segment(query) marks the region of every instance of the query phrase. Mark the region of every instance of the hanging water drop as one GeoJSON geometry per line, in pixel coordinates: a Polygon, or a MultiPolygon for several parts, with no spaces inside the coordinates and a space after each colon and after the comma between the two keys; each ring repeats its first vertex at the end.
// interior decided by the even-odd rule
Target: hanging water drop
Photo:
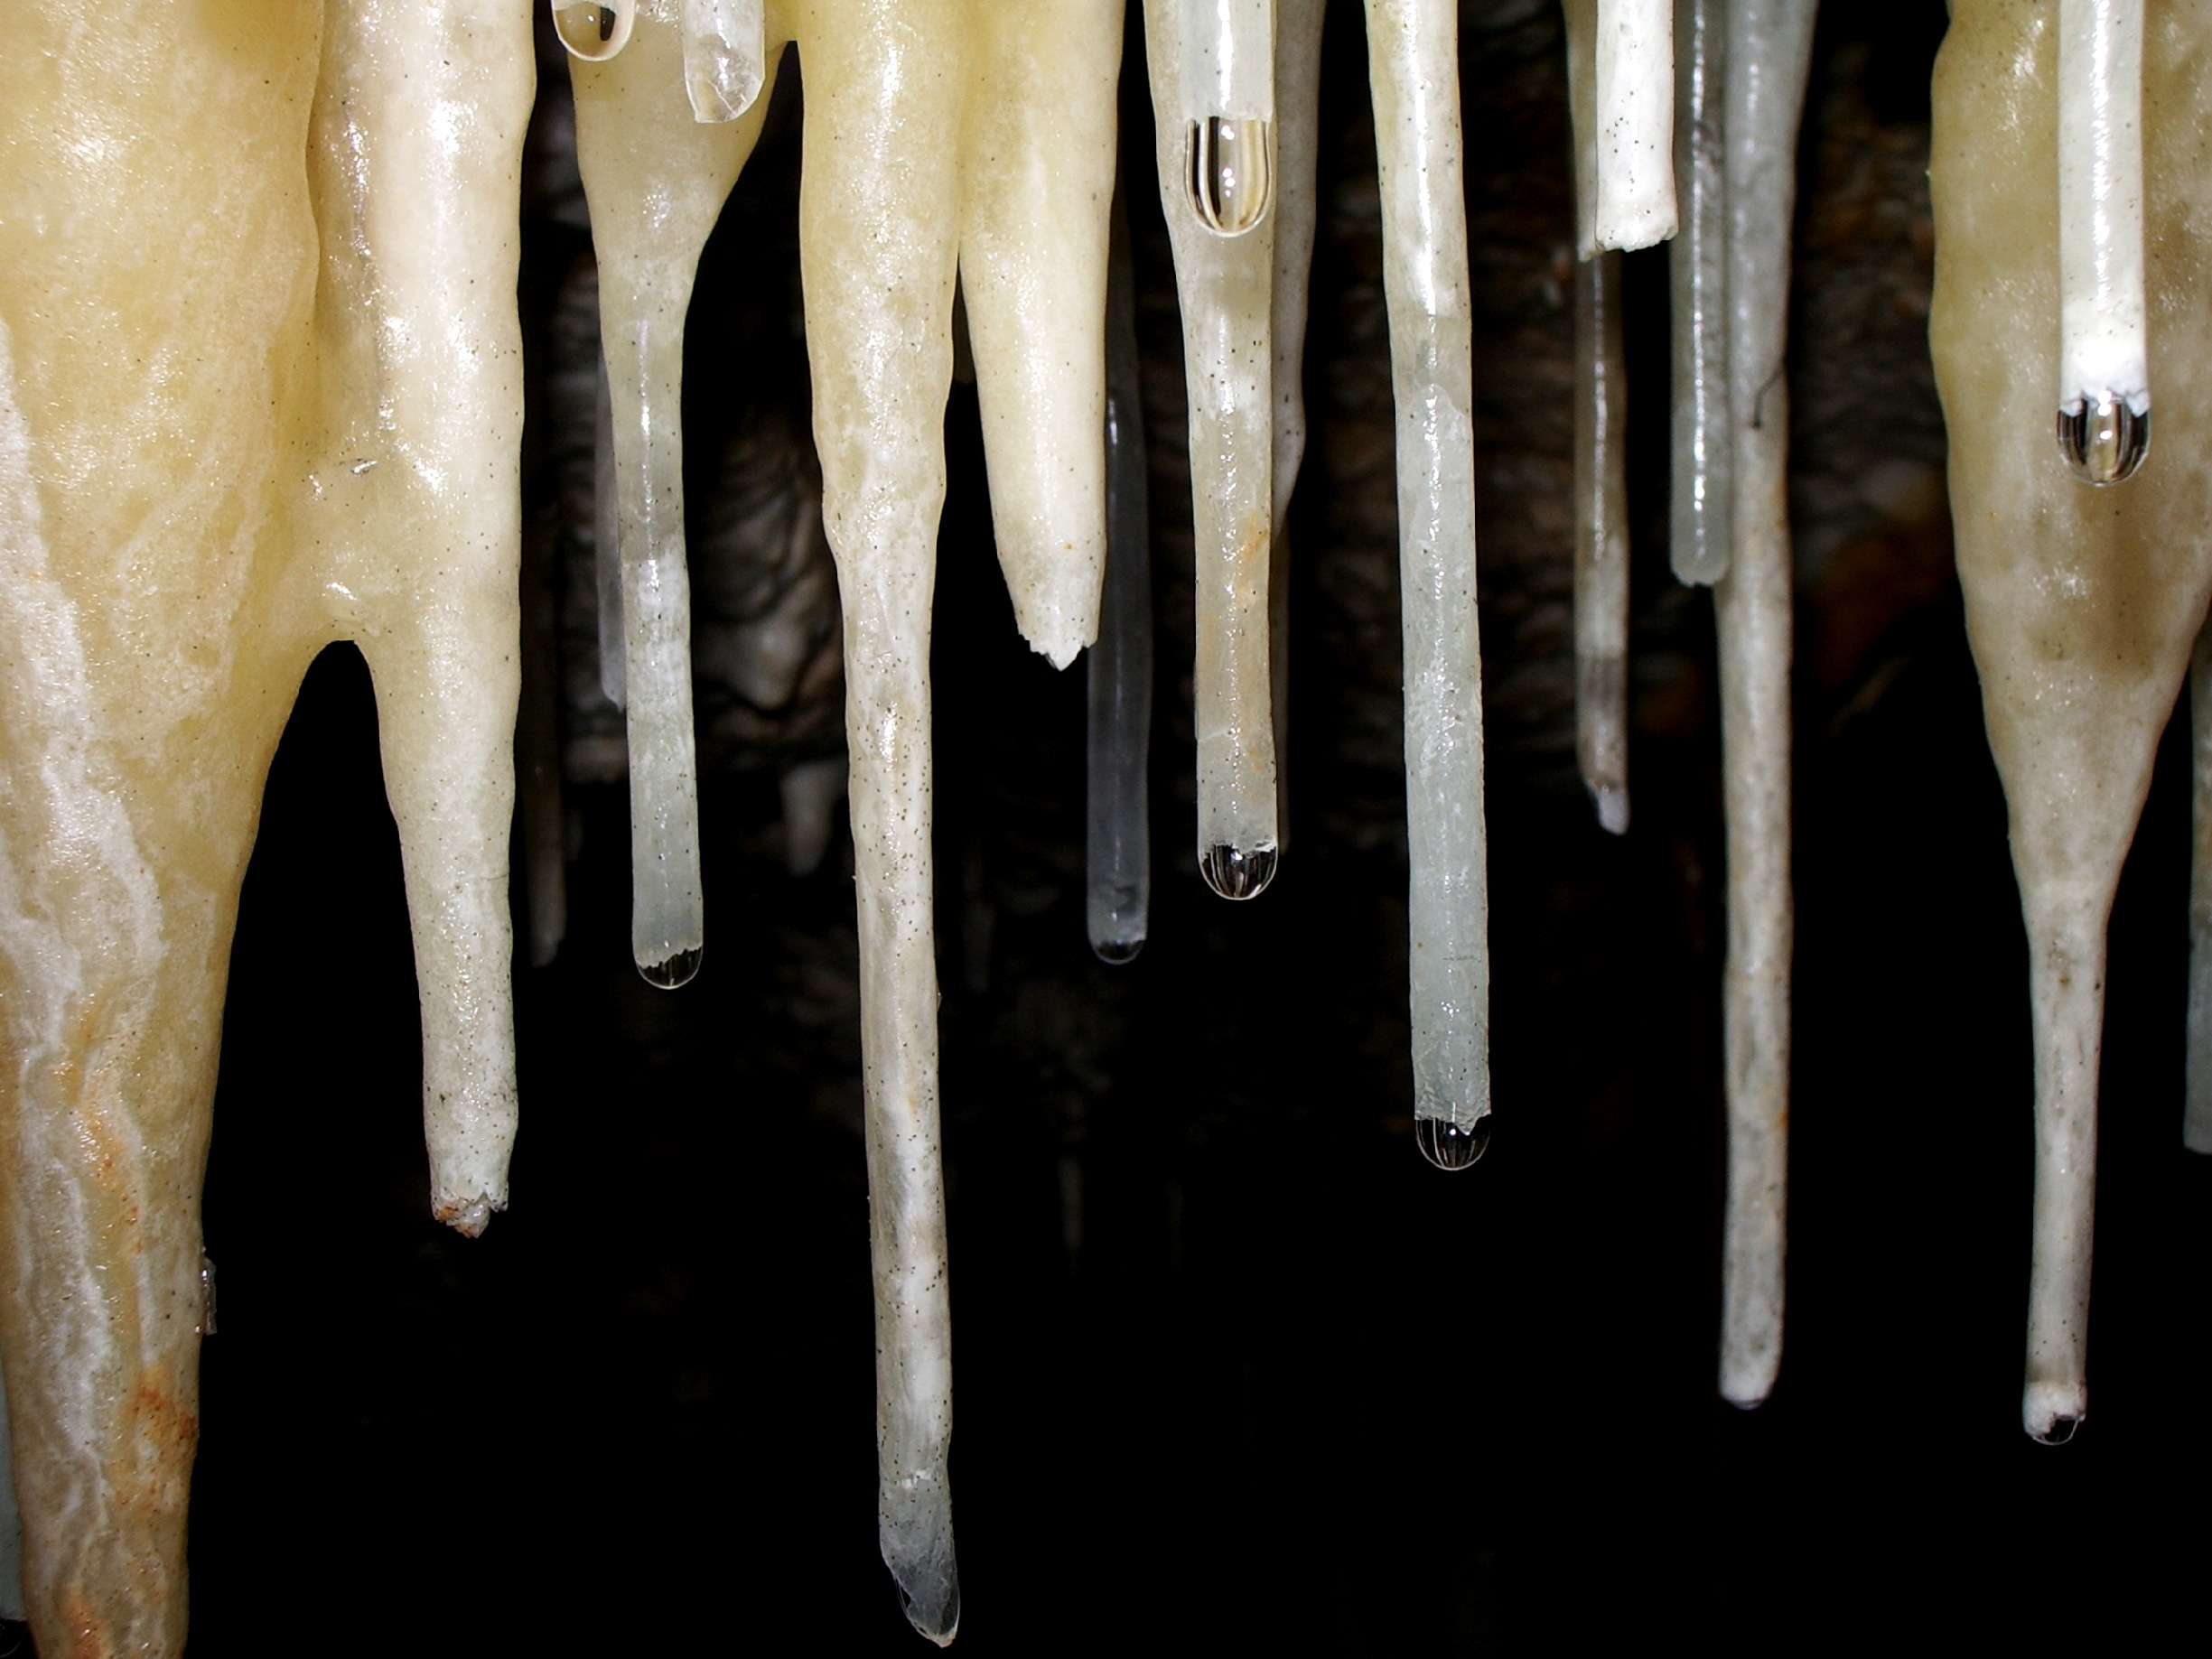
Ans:
{"type": "Polygon", "coordinates": [[[1199,221],[1218,235],[1237,236],[1255,228],[1265,216],[1273,198],[1275,99],[1275,0],[1181,0],[1180,36],[1181,48],[1181,104],[1186,138],[1185,188],[1199,221]]]}
{"type": "Polygon", "coordinates": [[[1454,1171],[1470,1167],[1483,1156],[1489,1141],[1493,1122],[1492,1116],[1487,1113],[1465,1126],[1454,1120],[1437,1117],[1416,1117],[1414,1123],[1416,1143],[1426,1160],[1439,1169],[1454,1171]]]}
{"type": "Polygon", "coordinates": [[[2122,483],[2134,475],[2146,457],[2151,437],[2151,415],[2147,406],[2139,414],[2123,398],[2107,398],[2093,405],[2086,399],[2057,413],[2057,433],[2059,446],[2076,477],[2095,487],[2122,483]]]}
{"type": "Polygon", "coordinates": [[[638,964],[639,974],[649,983],[658,988],[671,990],[683,986],[695,977],[699,968],[703,955],[703,948],[678,950],[660,960],[649,963],[639,960],[638,964]]]}
{"type": "Polygon", "coordinates": [[[1207,228],[1223,236],[1239,236],[1255,228],[1267,212],[1273,198],[1274,136],[1272,121],[1207,115],[1193,121],[1188,126],[1188,188],[1192,207],[1207,228]]]}
{"type": "Polygon", "coordinates": [[[595,0],[551,0],[555,29],[570,54],[588,61],[604,61],[619,54],[629,41],[634,23],[635,0],[611,0],[611,4],[600,4],[595,0]]]}
{"type": "Polygon", "coordinates": [[[2031,1433],[2031,1438],[2040,1444],[2053,1446],[2066,1444],[2073,1439],[2083,1419],[2076,1415],[2059,1415],[2053,1418],[2042,1431],[2031,1433]]]}
{"type": "Polygon", "coordinates": [[[1228,844],[1215,844],[1205,849],[1200,859],[1201,871],[1209,886],[1219,896],[1235,901],[1256,898],[1270,883],[1277,868],[1278,850],[1273,843],[1246,851],[1228,844]]]}

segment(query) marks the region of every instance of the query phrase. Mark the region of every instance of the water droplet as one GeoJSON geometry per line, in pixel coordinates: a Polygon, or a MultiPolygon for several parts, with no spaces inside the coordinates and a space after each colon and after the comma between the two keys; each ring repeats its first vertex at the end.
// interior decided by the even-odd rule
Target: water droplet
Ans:
{"type": "Polygon", "coordinates": [[[1221,897],[1237,901],[1255,898],[1267,887],[1275,873],[1278,861],[1278,849],[1272,844],[1247,851],[1218,843],[1205,850],[1200,858],[1201,871],[1209,887],[1221,897]]]}
{"type": "Polygon", "coordinates": [[[1238,236],[1255,228],[1265,215],[1273,200],[1274,124],[1265,119],[1209,116],[1188,124],[1187,189],[1195,211],[1207,228],[1224,236],[1238,236]]]}
{"type": "Polygon", "coordinates": [[[1101,961],[1110,965],[1118,965],[1131,962],[1139,955],[1145,941],[1142,937],[1127,940],[1111,940],[1093,939],[1092,944],[1095,954],[1101,961]]]}
{"type": "Polygon", "coordinates": [[[659,962],[649,964],[640,962],[638,965],[641,975],[648,983],[658,988],[674,990],[688,983],[697,974],[703,955],[702,947],[678,951],[659,962]]]}
{"type": "Polygon", "coordinates": [[[1442,1170],[1455,1170],[1470,1168],[1481,1158],[1489,1143],[1492,1127],[1492,1115],[1487,1113],[1466,1126],[1446,1118],[1415,1117],[1414,1128],[1417,1145],[1429,1162],[1442,1170]]]}
{"type": "Polygon", "coordinates": [[[588,61],[603,61],[616,56],[627,44],[633,28],[635,0],[611,0],[608,5],[593,0],[551,0],[552,14],[556,33],[570,54],[588,61]]]}
{"type": "Polygon", "coordinates": [[[2138,471],[2146,455],[2151,439],[2151,411],[2134,412],[2124,400],[2112,399],[2092,405],[2085,398],[2077,406],[2060,409],[2056,418],[2058,444],[2075,475],[2091,485],[2104,486],[2123,482],[2138,471]]]}
{"type": "Polygon", "coordinates": [[[2063,1414],[2053,1418],[2044,1431],[2031,1434],[2031,1438],[2040,1444],[2055,1446],[2067,1443],[2075,1435],[2083,1419],[2076,1415],[2063,1414]]]}

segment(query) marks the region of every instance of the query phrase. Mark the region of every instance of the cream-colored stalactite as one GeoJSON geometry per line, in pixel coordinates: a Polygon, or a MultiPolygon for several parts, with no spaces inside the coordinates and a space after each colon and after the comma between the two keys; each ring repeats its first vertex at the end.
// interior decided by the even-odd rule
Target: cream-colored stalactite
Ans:
{"type": "Polygon", "coordinates": [[[0,66],[0,984],[8,1063],[0,1071],[0,1325],[25,1536],[26,1600],[38,1645],[51,1653],[174,1654],[184,1637],[183,1526],[193,1447],[201,1283],[199,1209],[228,950],[264,777],[304,666],[331,639],[359,640],[375,678],[388,795],[399,826],[423,1004],[425,1123],[437,1212],[472,1232],[503,1202],[514,1113],[507,873],[517,663],[518,461],[522,398],[515,294],[519,155],[534,80],[527,4],[160,5],[151,0],[28,16],[0,66]]]}
{"type": "Polygon", "coordinates": [[[2039,1440],[2064,1440],[2085,1414],[2097,1082],[2107,916],[2148,787],[2155,750],[2181,686],[2212,586],[2212,24],[2198,7],[2159,7],[2145,32],[2142,61],[2149,344],[2161,370],[2159,455],[2128,483],[2099,489],[2075,478],[2050,439],[2049,402],[2061,342],[2058,48],[2051,6],[2029,0],[1958,0],[1936,71],[1932,164],[1937,256],[1930,334],[1951,443],[1950,487],[1969,638],[1981,676],[1990,742],[2007,793],[2013,856],[2029,936],[2034,1048],[2036,1179],[2024,1424],[2039,1440]]]}
{"type": "MultiPolygon", "coordinates": [[[[1104,320],[1120,22],[1111,0],[1059,0],[1019,9],[984,0],[796,0],[767,9],[768,73],[787,37],[798,42],[807,91],[800,241],[826,528],[839,567],[846,661],[850,786],[860,916],[867,1147],[876,1284],[881,1543],[918,1630],[947,1642],[959,1617],[949,1492],[950,1343],[938,1118],[931,853],[931,737],[928,666],[956,272],[965,284],[1000,555],[1023,633],[1055,663],[1066,664],[1094,637],[1104,544],[1104,320]]],[[[628,47],[602,66],[578,66],[579,137],[602,258],[602,316],[639,315],[640,292],[666,295],[668,327],[681,326],[676,288],[643,265],[650,247],[677,245],[687,274],[760,117],[714,128],[692,122],[672,8],[640,5],[628,47]]],[[[627,686],[634,708],[640,681],[633,627],[627,686]]],[[[680,352],[666,368],[672,409],[680,352]]]]}
{"type": "Polygon", "coordinates": [[[1018,5],[968,0],[971,55],[960,164],[959,272],[976,378],[997,553],[1023,638],[1057,667],[1066,667],[1096,636],[1105,550],[1105,312],[1117,125],[1114,102],[1122,40],[1122,6],[1114,0],[1043,0],[1018,5]]]}
{"type": "Polygon", "coordinates": [[[1481,1155],[1489,1127],[1488,904],[1479,649],[1476,585],[1471,325],[1455,6],[1451,0],[1367,0],[1366,14],[1383,219],[1385,289],[1390,321],[1395,425],[1410,866],[1410,980],[1416,1138],[1424,1154],[1444,1168],[1464,1168],[1481,1155]]]}
{"type": "Polygon", "coordinates": [[[1198,854],[1204,877],[1217,892],[1232,899],[1255,898],[1274,877],[1279,848],[1271,649],[1271,592],[1274,513],[1274,289],[1275,285],[1273,91],[1265,124],[1234,111],[1246,158],[1233,185],[1222,186],[1219,152],[1208,142],[1199,87],[1187,85],[1189,8],[1180,0],[1145,0],[1145,27],[1162,202],[1172,245],[1182,316],[1195,536],[1194,717],[1198,753],[1198,854]]]}
{"type": "Polygon", "coordinates": [[[951,368],[950,315],[956,264],[964,281],[1000,555],[1024,635],[1058,664],[1094,638],[1104,545],[1104,327],[1121,19],[1111,0],[1059,0],[1017,9],[989,0],[817,0],[794,11],[808,92],[800,238],[826,527],[840,569],[847,679],[847,724],[863,981],[863,1034],[877,1301],[881,1542],[918,1630],[949,1641],[959,1614],[947,1479],[951,1416],[931,913],[929,626],[937,530],[944,488],[943,415],[951,368]]]}
{"type": "Polygon", "coordinates": [[[1787,495],[1787,403],[1785,368],[1797,144],[1810,57],[1815,0],[1740,0],[1729,8],[1725,92],[1730,373],[1733,483],[1731,564],[1714,588],[1722,697],[1728,934],[1723,999],[1729,1171],[1724,1224],[1721,1393],[1737,1406],[1757,1406],[1771,1390],[1779,1366],[1783,1321],[1793,909],[1790,868],[1790,666],[1792,651],[1792,560],[1787,495]]]}
{"type": "Polygon", "coordinates": [[[1583,205],[1580,251],[1583,259],[1605,250],[1630,250],[1656,245],[1676,234],[1673,134],[1675,88],[1673,0],[1570,0],[1569,18],[1580,12],[1591,16],[1589,89],[1592,117],[1578,136],[1578,175],[1583,205]]]}
{"type": "Polygon", "coordinates": [[[667,98],[667,87],[686,85],[686,41],[667,0],[649,0],[636,13],[623,50],[602,60],[574,59],[578,160],[589,199],[600,275],[601,331],[614,464],[621,692],[627,722],[630,791],[633,959],[649,982],[667,988],[684,984],[699,967],[704,940],[691,664],[691,614],[684,526],[682,383],[685,326],[698,259],[767,112],[762,103],[737,120],[710,125],[695,120],[687,97],[667,98]]]}

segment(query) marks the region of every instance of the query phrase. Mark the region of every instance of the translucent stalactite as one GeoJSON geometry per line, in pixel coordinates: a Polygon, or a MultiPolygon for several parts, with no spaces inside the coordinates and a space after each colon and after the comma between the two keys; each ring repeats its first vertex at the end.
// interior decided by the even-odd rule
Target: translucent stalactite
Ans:
{"type": "Polygon", "coordinates": [[[1448,0],[1367,0],[1367,17],[1383,219],[1385,289],[1390,321],[1395,401],[1410,864],[1411,1002],[1416,1130],[1423,1152],[1444,1168],[1462,1168],[1479,1156],[1488,1140],[1489,976],[1480,667],[1476,590],[1472,350],[1455,8],[1448,0]]]}
{"type": "Polygon", "coordinates": [[[1134,279],[1125,225],[1117,221],[1108,291],[1106,440],[1108,545],[1097,638],[1088,653],[1086,910],[1089,943],[1102,960],[1118,965],[1134,959],[1148,935],[1151,871],[1148,778],[1153,662],[1150,506],[1135,322],[1134,279]]]}

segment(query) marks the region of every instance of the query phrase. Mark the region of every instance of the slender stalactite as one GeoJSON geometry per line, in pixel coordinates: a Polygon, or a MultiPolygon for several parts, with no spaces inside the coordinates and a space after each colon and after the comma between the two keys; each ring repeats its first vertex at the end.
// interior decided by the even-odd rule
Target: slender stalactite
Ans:
{"type": "Polygon", "coordinates": [[[598,658],[601,688],[609,702],[621,710],[627,703],[619,499],[611,400],[602,350],[599,359],[594,427],[593,563],[595,578],[598,658]]]}
{"type": "Polygon", "coordinates": [[[1255,898],[1274,878],[1279,853],[1270,632],[1274,529],[1273,293],[1274,268],[1274,7],[1271,0],[1215,5],[1146,0],[1145,17],[1162,202],[1173,246],[1183,323],[1197,555],[1195,701],[1198,753],[1198,858],[1207,882],[1223,897],[1255,898]]]}
{"type": "Polygon", "coordinates": [[[2212,1155],[2212,623],[2200,632],[2192,656],[2189,685],[2192,744],[2192,818],[2189,913],[2190,936],[2183,1142],[2189,1151],[2212,1155]]]}
{"type": "Polygon", "coordinates": [[[1603,828],[1618,835],[1628,829],[1627,675],[1629,584],[1626,448],[1626,370],[1620,309],[1621,255],[1609,251],[1578,263],[1575,278],[1574,584],[1576,759],[1603,828]]]}
{"type": "Polygon", "coordinates": [[[1675,180],[1681,228],[1670,247],[1673,373],[1669,552],[1675,574],[1685,584],[1710,585],[1726,573],[1731,557],[1734,447],[1729,385],[1728,223],[1724,103],[1728,33],[1725,0],[1678,0],[1675,12],[1677,89],[1675,180]]]}
{"type": "MultiPolygon", "coordinates": [[[[630,765],[633,959],[647,981],[667,989],[685,984],[700,967],[705,939],[692,700],[690,584],[685,538],[682,384],[685,327],[698,256],[758,134],[765,106],[729,124],[699,124],[686,102],[652,96],[686,75],[686,37],[658,18],[640,15],[629,23],[620,51],[593,58],[563,31],[575,58],[578,158],[592,208],[614,476],[614,548],[599,548],[601,570],[613,566],[620,657],[602,657],[608,694],[625,707],[630,765]]],[[[602,642],[612,630],[602,609],[602,642]]]]}
{"type": "Polygon", "coordinates": [[[520,704],[518,721],[517,754],[529,961],[534,967],[554,962],[566,931],[565,816],[563,798],[558,729],[559,681],[557,625],[551,569],[555,527],[553,513],[539,513],[527,527],[523,541],[520,704]]]}
{"type": "Polygon", "coordinates": [[[1134,281],[1125,217],[1117,212],[1108,286],[1106,439],[1108,544],[1097,639],[1087,654],[1087,927],[1093,949],[1106,962],[1133,961],[1148,935],[1151,874],[1148,780],[1153,659],[1150,506],[1137,344],[1134,281]]]}
{"type": "Polygon", "coordinates": [[[1727,574],[1714,587],[1721,671],[1724,810],[1726,816],[1728,948],[1722,981],[1729,1159],[1723,1259],[1721,1393],[1734,1404],[1755,1407],[1769,1393],[1779,1365],[1782,1337],[1790,1039],[1789,1003],[1793,918],[1790,871],[1790,692],[1793,574],[1787,495],[1787,398],[1785,368],[1797,140],[1809,66],[1814,0],[1737,0],[1730,6],[1725,112],[1727,146],[1729,355],[1733,447],[1732,548],[1727,574]]]}
{"type": "Polygon", "coordinates": [[[1410,864],[1411,990],[1417,1142],[1433,1163],[1461,1169],[1479,1159],[1490,1132],[1489,917],[1479,645],[1476,594],[1472,351],[1458,70],[1457,12],[1449,0],[1368,0],[1367,14],[1379,172],[1395,396],[1410,864]]]}

